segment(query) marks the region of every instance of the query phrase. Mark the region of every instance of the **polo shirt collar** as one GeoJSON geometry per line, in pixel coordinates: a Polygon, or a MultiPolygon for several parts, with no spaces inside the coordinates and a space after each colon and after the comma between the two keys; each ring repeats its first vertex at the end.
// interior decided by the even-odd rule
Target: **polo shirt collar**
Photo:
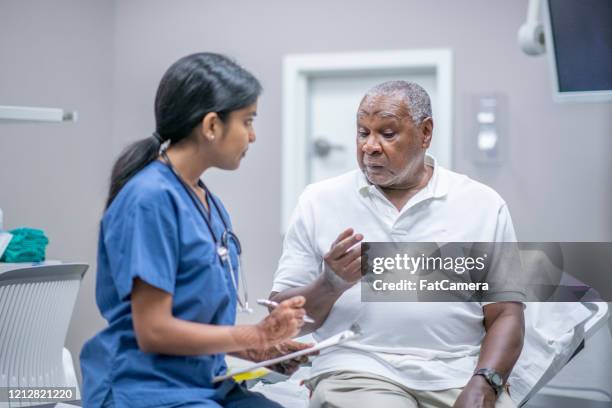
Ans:
{"type": "MultiPolygon", "coordinates": [[[[433,167],[433,173],[431,178],[425,188],[431,197],[436,198],[440,198],[447,195],[449,187],[448,175],[445,170],[445,169],[440,166],[432,155],[426,154],[425,157],[425,163],[433,167]]],[[[369,195],[376,186],[370,183],[365,176],[362,171],[358,170],[358,192],[363,196],[369,195]]]]}

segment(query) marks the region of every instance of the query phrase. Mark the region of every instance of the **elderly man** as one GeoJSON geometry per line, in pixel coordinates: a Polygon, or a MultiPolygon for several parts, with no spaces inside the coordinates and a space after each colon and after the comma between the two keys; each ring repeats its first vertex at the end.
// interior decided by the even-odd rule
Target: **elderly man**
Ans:
{"type": "Polygon", "coordinates": [[[301,196],[285,238],[283,254],[275,277],[271,298],[280,301],[296,295],[305,295],[307,312],[316,322],[306,327],[318,339],[326,338],[358,322],[364,335],[350,346],[327,349],[314,361],[308,387],[312,390],[311,407],[516,407],[503,386],[521,352],[524,333],[523,304],[512,302],[482,303],[369,303],[361,301],[359,285],[361,256],[360,241],[407,242],[488,242],[517,241],[507,206],[499,195],[489,187],[441,167],[426,151],[430,144],[434,127],[429,96],[418,84],[392,80],[374,87],[362,98],[357,115],[357,159],[360,169],[309,186],[301,196]]]}

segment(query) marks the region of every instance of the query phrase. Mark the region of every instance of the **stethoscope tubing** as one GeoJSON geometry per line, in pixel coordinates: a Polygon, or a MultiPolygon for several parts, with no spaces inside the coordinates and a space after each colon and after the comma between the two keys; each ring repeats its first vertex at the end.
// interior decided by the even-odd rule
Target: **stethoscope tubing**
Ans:
{"type": "Polygon", "coordinates": [[[236,293],[236,298],[243,311],[249,312],[251,310],[248,306],[248,293],[246,289],[246,279],[244,275],[240,270],[240,265],[238,265],[238,271],[244,290],[244,304],[240,298],[239,289],[236,280],[229,250],[230,240],[233,240],[236,246],[238,258],[240,257],[242,250],[240,242],[235,234],[229,227],[214,197],[202,181],[198,179],[198,185],[206,192],[206,197],[210,197],[210,201],[221,219],[224,227],[224,233],[219,241],[213,230],[209,217],[212,215],[212,207],[208,215],[203,204],[192,189],[187,184],[173,166],[165,151],[161,153],[166,165],[177,179],[187,193],[203,219],[215,244],[216,252],[222,266],[224,266],[226,259],[229,265],[229,271],[233,286],[236,293]]]}

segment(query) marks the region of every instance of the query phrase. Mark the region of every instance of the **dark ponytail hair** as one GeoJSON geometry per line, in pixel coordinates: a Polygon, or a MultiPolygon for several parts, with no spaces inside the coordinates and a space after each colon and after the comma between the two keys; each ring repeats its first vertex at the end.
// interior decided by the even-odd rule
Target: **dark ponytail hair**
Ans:
{"type": "Polygon", "coordinates": [[[174,144],[189,136],[194,128],[200,123],[207,113],[216,112],[221,120],[225,120],[228,114],[233,111],[247,107],[256,101],[262,90],[260,83],[253,75],[225,56],[212,53],[197,53],[181,58],[166,71],[159,84],[155,101],[155,111],[156,129],[152,136],[133,143],[123,151],[113,166],[109,192],[105,208],[108,208],[123,186],[139,171],[158,157],[161,144],[167,141],[174,144]]]}

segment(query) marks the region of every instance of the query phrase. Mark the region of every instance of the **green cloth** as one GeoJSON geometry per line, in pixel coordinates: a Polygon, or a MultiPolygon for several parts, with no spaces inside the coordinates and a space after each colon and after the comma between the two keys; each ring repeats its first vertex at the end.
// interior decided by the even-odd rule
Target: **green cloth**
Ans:
{"type": "Polygon", "coordinates": [[[12,263],[19,262],[39,262],[45,260],[45,250],[49,241],[42,230],[27,228],[20,228],[9,231],[13,236],[0,261],[12,263]]]}

